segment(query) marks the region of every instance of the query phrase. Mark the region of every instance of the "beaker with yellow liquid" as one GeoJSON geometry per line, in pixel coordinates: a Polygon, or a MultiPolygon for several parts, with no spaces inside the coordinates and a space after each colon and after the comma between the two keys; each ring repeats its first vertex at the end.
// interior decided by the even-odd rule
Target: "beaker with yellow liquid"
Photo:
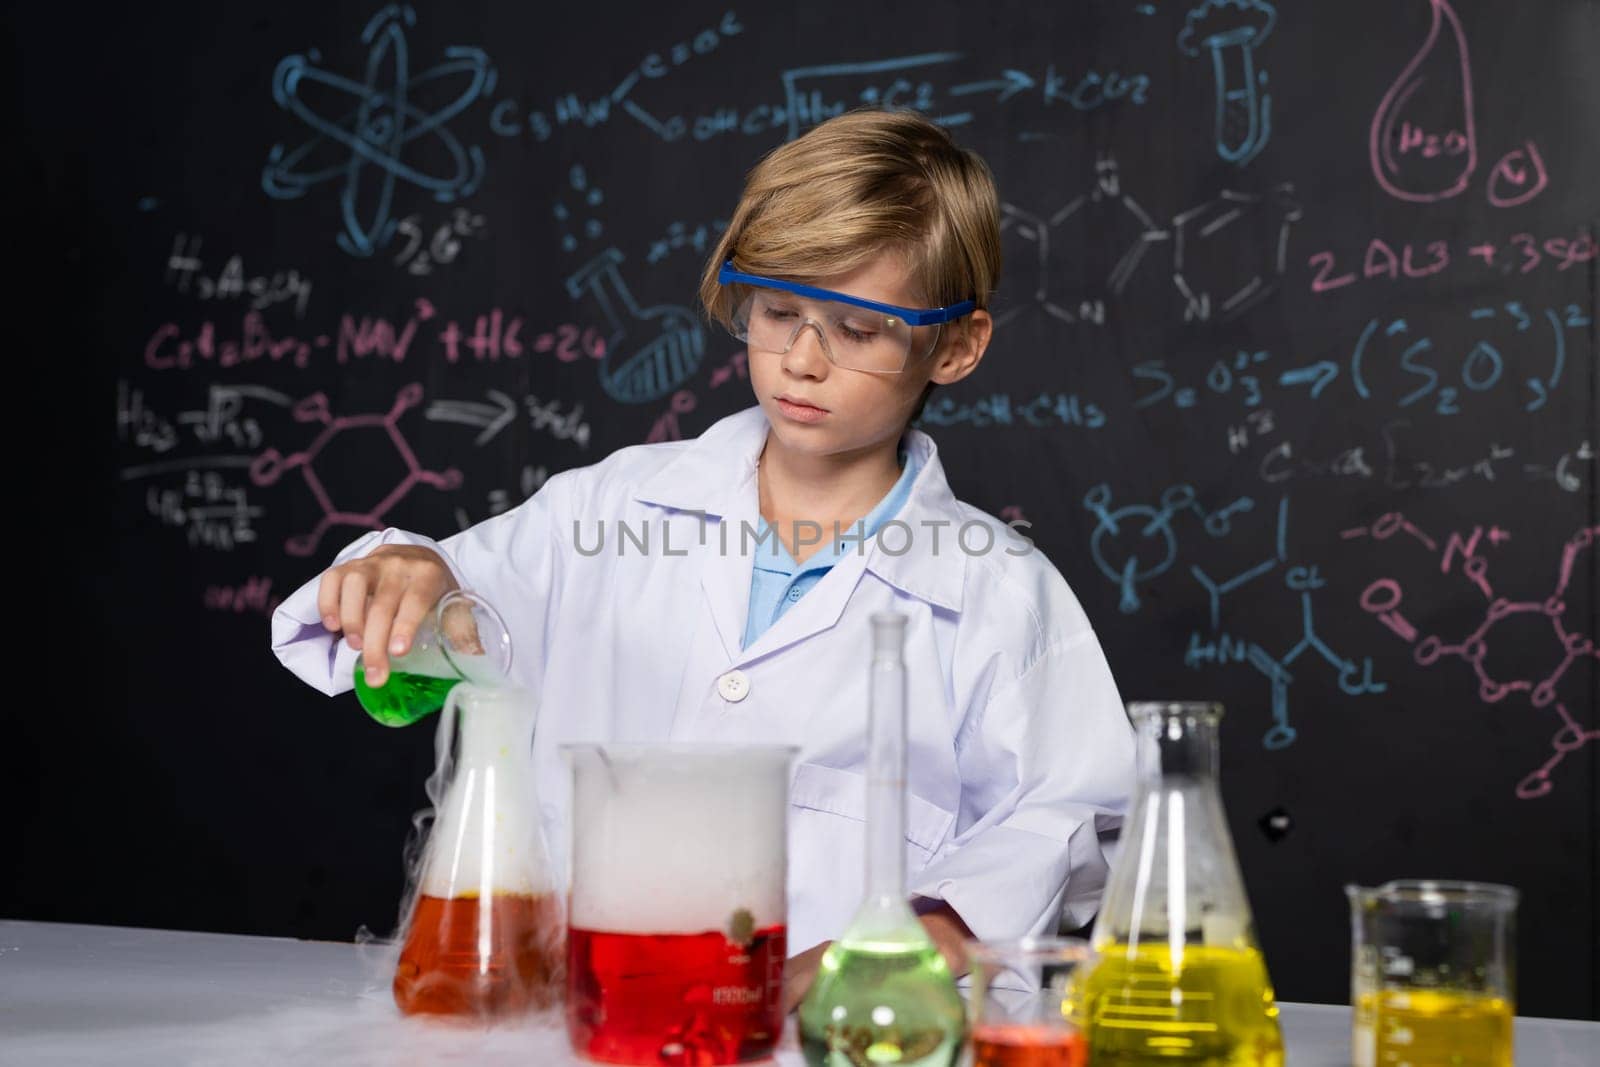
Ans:
{"type": "Polygon", "coordinates": [[[1133,702],[1128,708],[1137,736],[1138,783],[1091,939],[1096,959],[1080,989],[1092,1063],[1097,1067],[1283,1067],[1284,1055],[1276,999],[1256,936],[1218,785],[1218,728],[1223,709],[1218,704],[1197,702],[1133,702]]]}
{"type": "Polygon", "coordinates": [[[1397,880],[1375,888],[1346,885],[1352,924],[1352,1062],[1355,1067],[1438,1063],[1461,1067],[1511,1067],[1513,1058],[1516,889],[1503,885],[1455,881],[1397,880]]]}

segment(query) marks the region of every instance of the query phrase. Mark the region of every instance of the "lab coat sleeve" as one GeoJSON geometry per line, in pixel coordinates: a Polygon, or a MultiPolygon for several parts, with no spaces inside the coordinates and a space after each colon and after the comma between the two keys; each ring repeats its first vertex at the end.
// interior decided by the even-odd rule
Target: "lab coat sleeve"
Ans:
{"type": "Polygon", "coordinates": [[[1083,632],[1049,647],[1010,682],[994,689],[982,710],[957,736],[957,759],[962,782],[962,797],[953,835],[908,885],[913,895],[940,900],[951,906],[979,939],[999,939],[1055,933],[1063,920],[1070,929],[1087,924],[1097,909],[1107,872],[1098,833],[1120,823],[1134,780],[1134,737],[1105,657],[1093,632],[1083,632]]]}
{"type": "MultiPolygon", "coordinates": [[[[393,528],[368,533],[340,550],[329,567],[365,556],[381,545],[400,544],[429,548],[442,558],[460,587],[482,593],[505,619],[512,640],[512,674],[519,683],[536,689],[542,679],[545,645],[564,564],[558,513],[563,513],[570,491],[571,472],[557,476],[521,505],[441,541],[393,528]]],[[[321,572],[284,599],[271,619],[272,650],[286,668],[318,690],[331,696],[352,690],[356,653],[339,634],[329,633],[322,625],[317,606],[321,572]]]]}

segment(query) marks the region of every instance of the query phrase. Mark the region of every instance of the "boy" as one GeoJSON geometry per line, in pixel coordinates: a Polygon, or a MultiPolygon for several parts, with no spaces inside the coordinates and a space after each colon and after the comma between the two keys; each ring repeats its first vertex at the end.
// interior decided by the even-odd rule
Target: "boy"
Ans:
{"type": "Polygon", "coordinates": [[[800,746],[791,792],[789,926],[786,1007],[804,995],[823,949],[855,912],[863,884],[868,616],[883,609],[907,614],[907,873],[914,904],[940,949],[962,968],[961,940],[1053,932],[1059,920],[1088,922],[1106,872],[1096,833],[1122,812],[1132,782],[1132,738],[1113,679],[1088,620],[1058,571],[1013,530],[953,497],[931,438],[909,427],[932,388],[963,380],[979,366],[993,331],[986,308],[1000,268],[997,192],[985,164],[913,112],[856,111],[835,117],[760,161],[700,284],[706,310],[745,343],[757,405],[717,422],[695,440],[623,448],[597,464],[559,474],[521,506],[438,543],[393,529],[364,536],[340,553],[331,569],[286,600],[273,618],[275,652],[299,676],[328,693],[348,690],[356,650],[365,649],[370,684],[379,685],[436,598],[460,585],[486,594],[513,633],[513,677],[540,701],[535,757],[552,856],[567,854],[567,781],[558,746],[582,740],[766,742],[800,746]]]}

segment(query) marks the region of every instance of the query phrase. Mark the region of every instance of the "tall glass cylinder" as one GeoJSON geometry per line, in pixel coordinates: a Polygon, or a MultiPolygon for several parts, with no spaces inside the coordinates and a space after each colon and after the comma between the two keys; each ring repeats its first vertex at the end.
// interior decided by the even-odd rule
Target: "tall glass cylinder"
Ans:
{"type": "Polygon", "coordinates": [[[950,1067],[960,1056],[965,1029],[965,1009],[947,963],[911,909],[905,893],[906,698],[903,653],[907,616],[885,612],[872,615],[873,637],[869,695],[866,856],[866,881],[863,900],[846,931],[825,950],[816,979],[799,1008],[800,1041],[808,1067],[856,1067],[863,1064],[891,1063],[908,1067],[950,1067]]]}
{"type": "Polygon", "coordinates": [[[1134,702],[1128,708],[1136,730],[1139,780],[1131,812],[1125,823],[1091,941],[1098,958],[1084,989],[1092,1062],[1098,1067],[1175,1067],[1183,1063],[1211,1067],[1281,1067],[1283,1055],[1275,996],[1257,939],[1218,784],[1218,731],[1222,706],[1196,702],[1134,702]]]}

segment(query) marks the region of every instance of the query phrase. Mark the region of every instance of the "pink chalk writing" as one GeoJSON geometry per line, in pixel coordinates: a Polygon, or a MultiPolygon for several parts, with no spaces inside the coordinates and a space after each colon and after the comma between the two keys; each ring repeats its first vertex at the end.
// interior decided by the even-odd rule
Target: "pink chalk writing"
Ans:
{"type": "Polygon", "coordinates": [[[1374,115],[1369,132],[1369,161],[1377,183],[1390,195],[1406,201],[1428,203],[1455,196],[1465,190],[1477,165],[1477,147],[1474,123],[1472,77],[1466,39],[1459,20],[1448,0],[1431,0],[1431,24],[1425,40],[1384,95],[1374,115]],[[1414,99],[1418,103],[1414,111],[1407,111],[1414,99]],[[1426,85],[1428,91],[1422,96],[1416,95],[1426,85]]]}
{"type": "Polygon", "coordinates": [[[1490,173],[1486,195],[1491,205],[1501,208],[1514,207],[1532,200],[1548,186],[1549,176],[1535,143],[1529,139],[1522,148],[1515,149],[1503,156],[1490,173]]]}
{"type": "Polygon", "coordinates": [[[1486,704],[1499,704],[1513,694],[1526,693],[1533,709],[1553,708],[1563,722],[1552,739],[1552,756],[1518,783],[1515,795],[1524,800],[1546,795],[1553,787],[1551,775],[1566,755],[1600,738],[1600,729],[1584,729],[1558,697],[1560,682],[1580,660],[1600,658],[1594,634],[1584,632],[1566,600],[1578,568],[1578,559],[1600,539],[1600,526],[1581,528],[1564,543],[1551,590],[1539,598],[1515,600],[1496,594],[1484,548],[1501,546],[1512,535],[1498,526],[1475,526],[1469,531],[1454,531],[1440,543],[1398,512],[1390,512],[1369,525],[1341,531],[1341,539],[1385,541],[1403,533],[1434,557],[1441,573],[1450,574],[1458,569],[1486,600],[1482,621],[1458,640],[1451,641],[1430,633],[1402,612],[1403,584],[1394,577],[1381,577],[1370,583],[1359,596],[1360,608],[1413,647],[1413,661],[1426,668],[1448,658],[1468,664],[1476,678],[1479,699],[1486,704]],[[1543,677],[1497,677],[1488,666],[1489,645],[1498,625],[1518,616],[1543,621],[1560,659],[1543,677]]]}
{"type": "Polygon", "coordinates": [[[331,413],[326,395],[319,392],[302,399],[292,410],[296,421],[321,423],[324,428],[306,449],[285,455],[276,449],[268,449],[256,457],[248,470],[255,484],[269,487],[289,471],[298,470],[324,514],[311,532],[290,537],[285,543],[286,552],[300,557],[313,554],[323,534],[333,525],[349,525],[382,530],[386,513],[419,483],[445,490],[458,488],[463,478],[457,469],[434,472],[424,470],[397,425],[400,416],[422,401],[422,385],[414,383],[400,389],[389,412],[336,417],[331,413]],[[316,470],[316,462],[336,439],[364,429],[374,430],[392,447],[406,470],[402,478],[377,503],[362,510],[339,507],[316,470]]]}
{"type": "Polygon", "coordinates": [[[203,595],[203,604],[206,610],[218,612],[249,613],[271,616],[282,599],[271,594],[272,579],[264,576],[252,576],[238,586],[208,585],[203,595]]]}

